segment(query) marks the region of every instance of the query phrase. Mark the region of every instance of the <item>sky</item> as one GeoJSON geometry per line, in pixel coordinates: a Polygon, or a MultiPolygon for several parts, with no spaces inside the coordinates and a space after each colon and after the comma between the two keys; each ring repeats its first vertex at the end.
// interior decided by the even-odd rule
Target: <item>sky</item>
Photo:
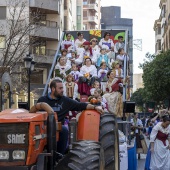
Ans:
{"type": "Polygon", "coordinates": [[[160,0],[101,0],[101,5],[102,7],[107,6],[120,6],[121,8],[121,18],[129,18],[133,19],[133,39],[142,39],[142,51],[141,51],[134,49],[133,52],[133,65],[134,73],[142,73],[142,70],[138,68],[140,62],[141,64],[145,58],[145,54],[148,52],[152,54],[154,54],[155,50],[155,33],[153,29],[154,23],[155,20],[159,18],[160,14],[160,10],[159,5],[160,0]]]}

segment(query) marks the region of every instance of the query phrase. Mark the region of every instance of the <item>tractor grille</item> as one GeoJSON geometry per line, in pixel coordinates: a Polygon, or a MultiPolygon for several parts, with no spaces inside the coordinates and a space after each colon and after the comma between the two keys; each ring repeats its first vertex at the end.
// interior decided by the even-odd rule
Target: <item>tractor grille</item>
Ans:
{"type": "Polygon", "coordinates": [[[7,124],[3,123],[5,124],[0,124],[0,154],[4,154],[8,153],[5,160],[5,156],[3,160],[1,155],[0,160],[0,166],[4,166],[7,163],[7,161],[9,166],[16,165],[24,165],[26,160],[27,156],[29,141],[29,124],[27,123],[13,123],[7,124]],[[18,159],[16,153],[17,155],[19,150],[20,153],[19,154],[24,154],[23,158],[22,159],[18,159]],[[4,152],[5,150],[5,153],[4,152]]]}
{"type": "Polygon", "coordinates": [[[11,123],[12,124],[0,124],[0,145],[23,145],[28,146],[28,140],[29,124],[27,123],[19,123],[15,124],[11,123]]]}

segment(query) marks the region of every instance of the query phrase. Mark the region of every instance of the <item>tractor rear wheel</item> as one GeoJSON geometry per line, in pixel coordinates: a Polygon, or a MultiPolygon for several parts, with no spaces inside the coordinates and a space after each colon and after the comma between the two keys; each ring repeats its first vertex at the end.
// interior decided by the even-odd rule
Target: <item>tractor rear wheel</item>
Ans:
{"type": "Polygon", "coordinates": [[[104,170],[104,158],[103,151],[100,144],[98,142],[90,141],[80,141],[73,143],[73,149],[71,149],[69,154],[67,155],[58,163],[57,168],[57,169],[68,170],[104,170]]]}
{"type": "Polygon", "coordinates": [[[118,128],[117,123],[114,115],[108,113],[104,113],[106,114],[101,115],[100,122],[100,137],[99,141],[101,142],[101,145],[104,151],[105,165],[105,170],[119,170],[120,168],[119,163],[120,165],[119,154],[119,145],[118,128]]]}

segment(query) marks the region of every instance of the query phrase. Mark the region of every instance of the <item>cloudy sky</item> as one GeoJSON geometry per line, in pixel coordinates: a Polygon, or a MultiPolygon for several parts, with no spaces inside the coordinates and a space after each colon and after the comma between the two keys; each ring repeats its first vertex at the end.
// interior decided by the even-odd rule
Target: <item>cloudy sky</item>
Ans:
{"type": "Polygon", "coordinates": [[[132,18],[133,20],[133,38],[136,39],[142,39],[142,51],[137,51],[139,50],[134,49],[133,57],[134,61],[134,73],[140,73],[143,71],[138,68],[139,63],[142,63],[145,55],[149,51],[152,55],[155,51],[155,34],[153,30],[154,22],[155,20],[159,18],[160,13],[159,4],[160,0],[101,0],[101,6],[120,6],[121,8],[121,17],[124,18],[132,18]]]}

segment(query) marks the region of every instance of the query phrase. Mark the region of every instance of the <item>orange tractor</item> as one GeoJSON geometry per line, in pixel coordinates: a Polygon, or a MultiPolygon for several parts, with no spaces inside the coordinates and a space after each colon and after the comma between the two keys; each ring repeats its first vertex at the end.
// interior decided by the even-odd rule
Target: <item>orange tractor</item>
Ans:
{"type": "Polygon", "coordinates": [[[0,136],[1,134],[0,143],[0,170],[119,170],[119,147],[117,123],[113,115],[108,113],[101,115],[96,111],[92,110],[84,110],[81,114],[77,123],[74,119],[70,121],[69,131],[70,135],[69,137],[70,149],[66,155],[58,162],[56,162],[57,148],[57,143],[59,131],[61,130],[61,123],[57,121],[57,117],[50,106],[45,103],[39,103],[31,108],[30,112],[23,109],[8,109],[0,112],[0,136]],[[38,110],[46,110],[42,112],[38,110]]]}

